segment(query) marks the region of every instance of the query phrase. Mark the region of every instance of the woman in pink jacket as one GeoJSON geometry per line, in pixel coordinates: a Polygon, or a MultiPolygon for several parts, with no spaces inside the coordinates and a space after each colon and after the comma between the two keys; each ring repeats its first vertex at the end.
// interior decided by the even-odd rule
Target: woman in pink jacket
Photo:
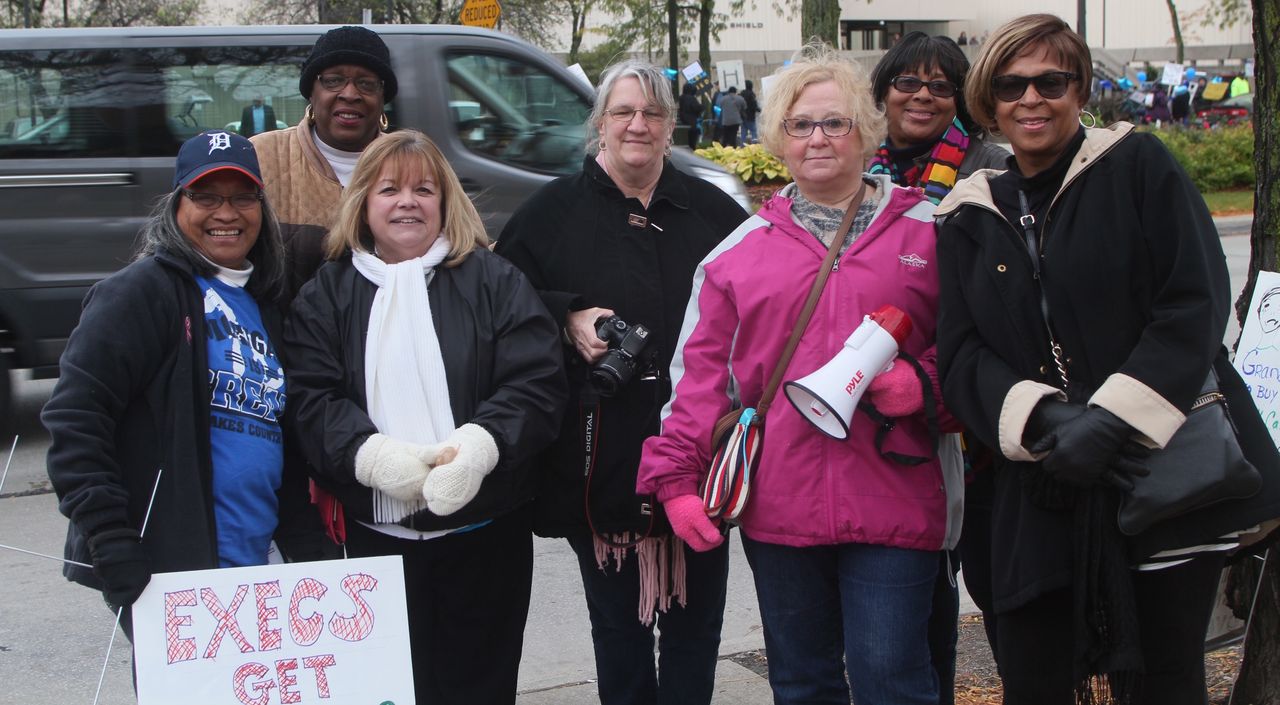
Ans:
{"type": "MultiPolygon", "coordinates": [[[[959,463],[939,462],[927,421],[925,399],[938,399],[934,345],[938,287],[932,205],[919,190],[896,187],[886,177],[863,174],[865,162],[884,138],[885,119],[875,106],[867,79],[857,66],[823,50],[811,49],[775,76],[763,114],[773,117],[761,126],[763,144],[785,162],[795,179],[705,258],[697,270],[677,352],[671,366],[674,394],[663,412],[661,435],[647,440],[638,476],[638,492],[657,494],[676,533],[695,549],[708,550],[724,538],[705,514],[698,493],[710,460],[710,439],[714,422],[732,407],[757,405],[833,237],[843,238],[842,250],[784,378],[793,381],[829,362],[865,315],[888,303],[906,312],[915,326],[901,347],[921,362],[931,395],[912,366],[900,362],[874,379],[866,398],[896,423],[879,450],[874,442],[879,425],[861,411],[854,415],[847,441],[828,438],[779,398],[767,414],[764,450],[740,524],[760,603],[775,703],[842,703],[911,705],[937,702],[937,686],[925,635],[941,548],[954,540],[955,524],[948,521],[948,501],[958,503],[959,463]],[[916,465],[898,464],[878,451],[927,458],[916,465]],[[836,232],[848,206],[858,209],[848,232],[836,232]]],[[[951,420],[936,404],[932,409],[946,426],[951,420]]]]}

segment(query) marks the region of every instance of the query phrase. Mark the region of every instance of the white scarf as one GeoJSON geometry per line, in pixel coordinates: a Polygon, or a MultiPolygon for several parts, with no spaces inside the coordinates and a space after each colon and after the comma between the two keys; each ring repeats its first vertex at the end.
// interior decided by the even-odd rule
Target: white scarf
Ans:
{"type": "MultiPolygon", "coordinates": [[[[365,278],[379,287],[373,302],[365,346],[365,388],[369,416],[380,432],[402,441],[426,445],[444,441],[455,429],[441,349],[432,318],[427,284],[436,266],[448,256],[450,243],[441,235],[424,256],[394,264],[387,264],[374,255],[359,250],[353,251],[353,265],[365,278]]],[[[426,508],[426,501],[403,502],[374,490],[374,520],[380,523],[393,523],[426,508]]]]}

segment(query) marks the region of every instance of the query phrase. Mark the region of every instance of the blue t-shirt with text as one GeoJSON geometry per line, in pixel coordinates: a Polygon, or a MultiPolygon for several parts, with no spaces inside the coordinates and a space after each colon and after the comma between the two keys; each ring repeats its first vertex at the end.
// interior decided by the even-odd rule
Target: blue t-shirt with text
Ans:
{"type": "Polygon", "coordinates": [[[197,284],[204,293],[205,326],[208,362],[214,502],[220,567],[230,567],[265,564],[270,542],[277,525],[278,505],[275,493],[281,485],[283,469],[282,431],[279,422],[286,403],[284,371],[267,333],[256,301],[244,289],[215,278],[197,277],[197,284]]]}

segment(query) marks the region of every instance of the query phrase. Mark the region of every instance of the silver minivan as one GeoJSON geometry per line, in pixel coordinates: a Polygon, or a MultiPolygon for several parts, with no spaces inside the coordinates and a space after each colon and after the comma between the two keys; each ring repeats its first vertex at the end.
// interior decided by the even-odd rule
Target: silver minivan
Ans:
{"type": "MultiPolygon", "coordinates": [[[[239,126],[244,107],[259,99],[272,107],[278,126],[298,124],[306,105],[298,90],[299,71],[315,40],[331,26],[282,27],[118,28],[59,30],[0,30],[0,426],[8,417],[10,369],[30,368],[37,377],[57,375],[57,363],[88,287],[127,263],[140,225],[155,198],[170,189],[174,157],[181,142],[205,129],[239,126]]],[[[543,181],[580,169],[592,90],[540,49],[506,34],[457,26],[374,25],[389,47],[401,90],[387,111],[393,126],[420,128],[437,142],[496,236],[512,212],[543,181]]],[[[679,148],[672,156],[676,167],[715,182],[748,207],[745,191],[735,176],[679,148]]]]}

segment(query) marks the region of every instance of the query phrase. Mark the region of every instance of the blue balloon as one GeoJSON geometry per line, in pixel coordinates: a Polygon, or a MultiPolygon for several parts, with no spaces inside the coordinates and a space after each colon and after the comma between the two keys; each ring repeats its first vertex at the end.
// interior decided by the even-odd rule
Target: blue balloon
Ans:
{"type": "Polygon", "coordinates": [[[1145,71],[1137,71],[1136,74],[1139,82],[1147,82],[1147,75],[1145,71]]]}
{"type": "Polygon", "coordinates": [[[1185,69],[1185,76],[1189,79],[1194,79],[1196,74],[1196,69],[1193,67],[1189,67],[1185,69]]]}

